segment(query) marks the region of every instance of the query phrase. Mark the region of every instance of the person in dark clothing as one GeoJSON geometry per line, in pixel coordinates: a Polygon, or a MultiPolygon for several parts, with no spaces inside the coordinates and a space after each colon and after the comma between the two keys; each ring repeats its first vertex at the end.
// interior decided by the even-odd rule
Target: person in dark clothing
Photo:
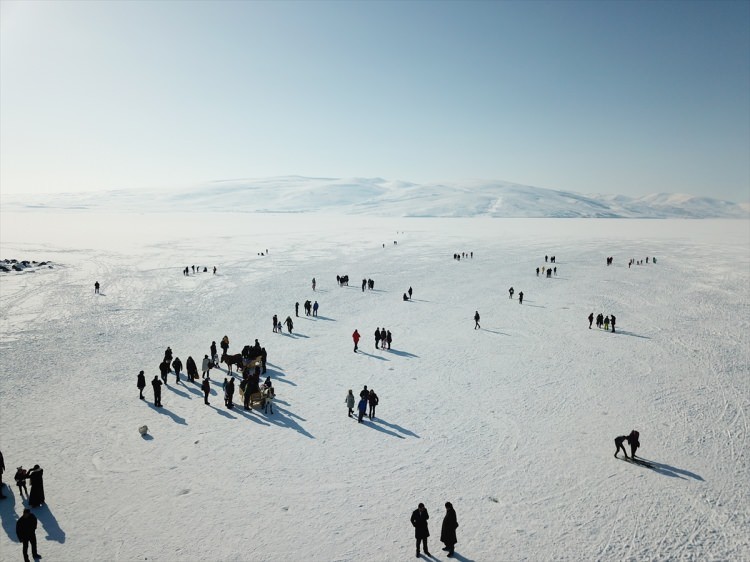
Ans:
{"type": "Polygon", "coordinates": [[[226,334],[222,339],[220,343],[220,347],[222,348],[224,354],[228,354],[229,342],[228,336],[226,334]]]}
{"type": "Polygon", "coordinates": [[[28,551],[29,544],[31,544],[32,556],[35,559],[41,558],[37,551],[36,532],[38,521],[36,517],[31,512],[29,508],[25,508],[22,515],[16,523],[16,532],[18,540],[22,543],[23,547],[24,562],[29,562],[28,551]]]}
{"type": "Polygon", "coordinates": [[[225,404],[228,409],[232,409],[234,405],[233,404],[233,398],[235,387],[233,376],[229,381],[225,389],[225,404]]]}
{"type": "Polygon", "coordinates": [[[198,371],[197,366],[192,356],[188,356],[186,363],[186,368],[188,379],[192,382],[198,379],[198,371]]]}
{"type": "Polygon", "coordinates": [[[611,332],[614,333],[615,331],[615,326],[616,318],[614,314],[610,315],[611,332]]]}
{"type": "Polygon", "coordinates": [[[290,316],[289,318],[289,315],[285,321],[287,328],[288,331],[291,335],[293,328],[293,322],[290,316]]]}
{"type": "Polygon", "coordinates": [[[422,544],[425,555],[430,556],[430,555],[427,545],[427,538],[430,536],[428,526],[429,515],[423,503],[419,503],[418,508],[412,513],[411,522],[415,529],[416,547],[416,557],[420,557],[420,541],[422,544]]]}
{"type": "Polygon", "coordinates": [[[180,384],[180,372],[183,366],[181,361],[178,356],[172,361],[172,366],[176,376],[176,384],[180,384]]]}
{"type": "Polygon", "coordinates": [[[162,380],[164,384],[167,384],[167,377],[170,371],[169,363],[165,360],[159,365],[159,368],[161,375],[162,380]]]}
{"type": "Polygon", "coordinates": [[[139,389],[139,393],[140,393],[139,397],[141,400],[145,399],[143,395],[143,391],[146,385],[144,371],[141,370],[138,375],[137,378],[137,388],[139,389]]]}
{"type": "Polygon", "coordinates": [[[363,279],[361,289],[362,287],[362,292],[364,292],[367,284],[367,280],[365,279],[363,279]]]}
{"type": "Polygon", "coordinates": [[[627,454],[626,450],[623,444],[623,442],[629,438],[626,436],[619,436],[615,438],[616,450],[614,454],[615,458],[621,449],[626,460],[629,458],[627,454]]]}
{"type": "Polygon", "coordinates": [[[172,361],[173,357],[173,353],[171,349],[172,348],[168,346],[165,351],[164,357],[164,361],[168,363],[169,365],[172,361]]]}
{"type": "Polygon", "coordinates": [[[369,410],[369,418],[372,420],[375,414],[375,407],[379,404],[379,399],[375,391],[371,389],[368,396],[369,410]]]}
{"type": "Polygon", "coordinates": [[[405,292],[403,295],[403,301],[408,301],[409,299],[408,295],[405,292]]]}
{"type": "Polygon", "coordinates": [[[43,471],[37,463],[31,470],[29,470],[26,478],[30,480],[31,488],[29,496],[29,505],[32,507],[38,507],[45,503],[45,496],[43,482],[43,471]]]}
{"type": "Polygon", "coordinates": [[[19,466],[14,476],[14,478],[19,489],[19,494],[23,499],[24,492],[28,498],[28,492],[25,481],[28,473],[22,466],[19,466]]]}
{"type": "Polygon", "coordinates": [[[95,285],[95,294],[100,294],[100,285],[98,281],[96,281],[94,287],[95,285]]]}
{"type": "Polygon", "coordinates": [[[513,297],[514,292],[514,288],[511,286],[509,290],[509,299],[512,299],[513,297]]]}
{"type": "Polygon", "coordinates": [[[387,345],[387,349],[391,350],[392,336],[392,335],[390,331],[389,330],[386,332],[386,336],[385,340],[387,345]]]}
{"type": "Polygon", "coordinates": [[[383,327],[380,332],[381,345],[381,349],[385,349],[386,348],[387,332],[385,328],[383,327]]]}
{"type": "Polygon", "coordinates": [[[369,391],[366,384],[364,387],[362,391],[361,390],[359,394],[360,398],[362,398],[367,399],[369,396],[369,391]]]}
{"type": "Polygon", "coordinates": [[[216,364],[218,365],[219,363],[219,358],[217,353],[217,349],[215,341],[212,341],[212,343],[210,347],[210,352],[212,361],[216,364]]]}
{"type": "Polygon", "coordinates": [[[162,381],[159,380],[158,376],[155,376],[151,383],[153,388],[154,396],[154,405],[158,407],[162,407],[161,400],[161,391],[162,381]]]}
{"type": "Polygon", "coordinates": [[[240,388],[242,392],[243,400],[243,408],[247,411],[251,410],[250,404],[251,400],[250,381],[249,377],[246,372],[243,376],[243,380],[240,384],[240,388]]]}
{"type": "Polygon", "coordinates": [[[358,350],[358,343],[360,339],[360,335],[356,329],[355,330],[352,335],[352,337],[354,344],[354,352],[356,353],[358,350]]]}
{"type": "Polygon", "coordinates": [[[456,513],[450,501],[445,503],[446,513],[442,523],[440,540],[446,545],[442,550],[447,551],[447,557],[452,557],[454,552],[454,547],[457,542],[456,534],[456,530],[458,526],[456,513]]]}
{"type": "Polygon", "coordinates": [[[408,290],[409,299],[411,300],[413,292],[412,289],[411,285],[408,290]]]}
{"type": "Polygon", "coordinates": [[[479,329],[481,327],[479,323],[480,317],[478,311],[475,311],[474,319],[475,321],[475,329],[479,329]]]}
{"type": "Polygon", "coordinates": [[[4,459],[1,451],[0,454],[0,499],[3,499],[7,497],[2,492],[2,474],[3,474],[5,470],[4,459]]]}
{"type": "Polygon", "coordinates": [[[273,331],[275,334],[278,330],[279,321],[278,323],[278,317],[275,313],[273,316],[272,322],[273,320],[273,331]]]}
{"type": "Polygon", "coordinates": [[[601,329],[601,328],[603,324],[603,313],[599,313],[596,318],[596,323],[597,327],[601,329]]]}
{"type": "Polygon", "coordinates": [[[296,302],[295,305],[295,313],[296,317],[299,317],[299,302],[296,302]]]}
{"type": "Polygon", "coordinates": [[[380,335],[380,330],[377,326],[374,334],[375,340],[375,346],[377,350],[379,347],[379,343],[381,338],[380,335]]]}
{"type": "Polygon", "coordinates": [[[261,370],[264,375],[267,371],[267,352],[265,348],[261,347],[260,351],[261,363],[261,370]]]}
{"type": "Polygon", "coordinates": [[[593,312],[588,316],[589,324],[589,329],[591,329],[594,318],[594,316],[593,312]]]}
{"type": "Polygon", "coordinates": [[[358,404],[358,423],[361,423],[363,418],[365,415],[367,407],[367,398],[363,397],[364,398],[361,398],[358,404]]]}
{"type": "Polygon", "coordinates": [[[631,451],[631,457],[634,461],[636,457],[636,452],[640,445],[639,438],[639,432],[633,429],[628,436],[628,441],[630,445],[631,451]]]}
{"type": "Polygon", "coordinates": [[[523,291],[519,292],[519,304],[522,304],[523,300],[524,293],[522,292],[523,291]]]}
{"type": "Polygon", "coordinates": [[[204,393],[204,403],[205,405],[209,405],[208,396],[209,398],[210,390],[210,383],[209,379],[203,379],[203,381],[201,387],[204,393]]]}

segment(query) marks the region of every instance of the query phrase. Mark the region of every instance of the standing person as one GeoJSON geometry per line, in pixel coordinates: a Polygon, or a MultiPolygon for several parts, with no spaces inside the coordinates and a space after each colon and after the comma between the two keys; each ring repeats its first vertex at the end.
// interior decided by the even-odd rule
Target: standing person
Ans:
{"type": "Polygon", "coordinates": [[[377,326],[374,334],[375,340],[375,346],[377,350],[379,348],[380,336],[380,328],[378,327],[377,326]]]}
{"type": "Polygon", "coordinates": [[[229,339],[227,335],[225,335],[222,339],[220,345],[222,349],[224,354],[228,354],[229,343],[229,339]]]}
{"type": "Polygon", "coordinates": [[[264,414],[267,414],[270,408],[270,414],[273,414],[272,402],[275,397],[275,391],[272,385],[267,388],[265,395],[264,404],[263,409],[264,407],[264,414]]]}
{"type": "Polygon", "coordinates": [[[364,292],[367,284],[367,280],[365,279],[363,279],[361,289],[362,287],[362,292],[364,292]]]}
{"type": "Polygon", "coordinates": [[[362,423],[362,420],[366,412],[367,406],[367,401],[368,401],[366,397],[362,397],[359,402],[358,405],[358,423],[362,423]]]}
{"type": "Polygon", "coordinates": [[[523,291],[519,292],[519,304],[522,304],[523,300],[524,293],[522,292],[523,291]]]}
{"type": "Polygon", "coordinates": [[[287,327],[288,333],[290,333],[291,334],[293,330],[293,322],[290,316],[289,318],[289,315],[285,321],[287,327]]]}
{"type": "Polygon", "coordinates": [[[385,349],[386,347],[387,332],[385,328],[383,327],[380,332],[381,342],[381,349],[385,349]]]}
{"type": "Polygon", "coordinates": [[[205,379],[210,379],[210,376],[211,362],[207,354],[205,354],[202,363],[202,372],[203,370],[202,377],[205,379]]]}
{"type": "Polygon", "coordinates": [[[137,378],[137,387],[139,390],[139,398],[144,401],[143,391],[146,385],[145,379],[145,375],[143,370],[141,370],[138,375],[137,378]]]}
{"type": "Polygon", "coordinates": [[[313,276],[312,281],[312,290],[315,291],[316,289],[316,280],[313,276]]]}
{"type": "Polygon", "coordinates": [[[25,480],[28,474],[26,470],[22,466],[18,466],[14,478],[19,490],[19,494],[23,499],[24,491],[28,498],[28,492],[25,480]]]}
{"type": "Polygon", "coordinates": [[[594,315],[592,311],[588,317],[589,325],[589,329],[591,329],[594,318],[594,315]]]}
{"type": "Polygon", "coordinates": [[[36,532],[38,520],[31,512],[29,508],[25,508],[22,515],[16,523],[16,532],[18,540],[22,542],[24,561],[29,562],[28,553],[28,546],[31,544],[33,558],[37,559],[41,558],[37,551],[37,545],[35,533],[36,532]]]}
{"type": "Polygon", "coordinates": [[[319,305],[317,301],[315,301],[313,305],[313,316],[317,318],[318,314],[319,305]]]}
{"type": "MultiPolygon", "coordinates": [[[[296,302],[295,305],[295,313],[296,317],[299,317],[299,302],[296,302]]],[[[275,324],[276,324],[275,320],[274,323],[275,324]]]]}
{"type": "Polygon", "coordinates": [[[159,366],[161,377],[164,384],[167,384],[167,377],[169,373],[170,369],[169,364],[165,359],[159,366]]]}
{"type": "Polygon", "coordinates": [[[206,405],[210,405],[208,399],[210,392],[210,383],[209,379],[203,379],[203,381],[201,387],[204,393],[204,404],[206,405]]]}
{"type": "Polygon", "coordinates": [[[615,315],[612,314],[610,317],[611,330],[613,334],[615,331],[615,325],[616,319],[615,315]]]}
{"type": "Polygon", "coordinates": [[[273,320],[273,331],[275,334],[278,330],[278,325],[280,324],[278,321],[278,317],[275,313],[273,316],[272,322],[273,320]]]}
{"type": "Polygon", "coordinates": [[[604,319],[604,329],[606,332],[609,328],[609,324],[610,320],[609,316],[606,316],[604,319]]]}
{"type": "Polygon", "coordinates": [[[217,353],[217,349],[215,341],[212,341],[212,343],[210,347],[211,360],[217,365],[219,364],[219,358],[217,353]]]}
{"type": "Polygon", "coordinates": [[[596,318],[596,325],[600,330],[603,324],[603,313],[599,313],[596,318]]]}
{"type": "Polygon", "coordinates": [[[375,407],[379,404],[379,399],[377,395],[373,389],[370,389],[368,397],[369,409],[369,418],[372,420],[375,414],[375,407]]]}
{"type": "Polygon", "coordinates": [[[352,338],[354,342],[354,352],[356,353],[358,350],[358,343],[361,337],[356,328],[352,335],[352,338]]]}
{"type": "Polygon", "coordinates": [[[29,505],[32,507],[38,507],[45,503],[45,496],[43,482],[43,471],[37,463],[32,469],[28,471],[27,477],[30,481],[31,489],[29,496],[29,505]]]}
{"type": "Polygon", "coordinates": [[[186,363],[186,368],[188,379],[193,383],[198,377],[198,371],[197,366],[192,356],[188,356],[186,363]]]}
{"type": "Polygon", "coordinates": [[[390,331],[388,330],[386,333],[386,339],[387,349],[391,350],[392,336],[392,335],[390,331]]]}
{"type": "Polygon", "coordinates": [[[509,299],[512,299],[513,297],[514,292],[514,288],[511,286],[509,290],[509,299]]]}
{"type": "Polygon", "coordinates": [[[446,513],[442,523],[440,540],[446,545],[442,550],[447,551],[447,557],[452,557],[454,552],[454,547],[457,542],[456,533],[456,529],[458,528],[457,517],[451,502],[446,502],[445,505],[446,509],[446,513]]]}
{"type": "Polygon", "coordinates": [[[225,404],[228,409],[233,409],[233,396],[235,388],[234,382],[234,378],[232,376],[225,388],[225,404]]]}
{"type": "Polygon", "coordinates": [[[345,399],[345,402],[347,406],[348,410],[348,417],[352,417],[354,405],[355,405],[355,399],[353,395],[353,392],[350,388],[345,399]]]}
{"type": "Polygon", "coordinates": [[[429,515],[423,503],[419,503],[418,508],[412,513],[411,522],[415,529],[416,547],[416,557],[420,557],[420,541],[422,544],[425,555],[430,556],[430,555],[427,545],[427,538],[430,536],[428,526],[429,515]]]}
{"type": "Polygon", "coordinates": [[[180,384],[180,372],[183,366],[181,361],[178,356],[172,361],[172,366],[176,376],[176,384],[180,384]]]}
{"type": "Polygon", "coordinates": [[[473,329],[478,329],[481,327],[479,323],[480,317],[478,311],[475,311],[474,319],[475,321],[475,328],[473,329]]]}
{"type": "Polygon", "coordinates": [[[94,285],[95,289],[95,294],[100,294],[100,285],[98,281],[96,281],[94,285]]]}
{"type": "Polygon", "coordinates": [[[0,499],[3,499],[7,497],[2,492],[2,475],[5,469],[4,460],[3,455],[2,457],[2,452],[0,452],[0,499]]]}
{"type": "Polygon", "coordinates": [[[165,351],[164,357],[164,361],[166,361],[169,365],[172,361],[173,357],[173,353],[170,346],[168,346],[165,351]]]}
{"type": "Polygon", "coordinates": [[[213,266],[213,274],[216,275],[217,269],[217,267],[215,266],[213,266]]]}
{"type": "Polygon", "coordinates": [[[412,296],[412,287],[410,286],[408,290],[409,300],[411,300],[412,296]]]}
{"type": "Polygon", "coordinates": [[[162,406],[161,401],[161,391],[162,381],[159,380],[158,376],[155,376],[151,383],[153,388],[154,396],[154,404],[157,408],[162,406]]]}

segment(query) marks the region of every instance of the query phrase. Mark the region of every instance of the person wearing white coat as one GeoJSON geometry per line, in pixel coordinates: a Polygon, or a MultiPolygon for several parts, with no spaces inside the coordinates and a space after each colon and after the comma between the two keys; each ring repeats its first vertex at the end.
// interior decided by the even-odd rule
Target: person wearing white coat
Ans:
{"type": "Polygon", "coordinates": [[[210,375],[211,361],[207,354],[205,354],[202,363],[203,378],[205,378],[210,379],[210,375]]]}
{"type": "Polygon", "coordinates": [[[345,402],[347,406],[348,410],[348,417],[352,417],[354,405],[355,405],[355,398],[353,395],[353,391],[350,389],[346,397],[345,402]]]}

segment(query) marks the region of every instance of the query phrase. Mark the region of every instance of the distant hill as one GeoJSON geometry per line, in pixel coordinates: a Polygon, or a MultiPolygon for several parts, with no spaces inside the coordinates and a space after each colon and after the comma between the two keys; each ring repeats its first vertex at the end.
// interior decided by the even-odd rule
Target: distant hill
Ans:
{"type": "Polygon", "coordinates": [[[717,199],[680,194],[654,194],[636,198],[619,195],[586,195],[497,181],[419,184],[375,178],[358,178],[344,179],[289,176],[263,179],[242,179],[213,182],[176,190],[117,190],[95,193],[75,193],[28,196],[3,195],[3,210],[56,209],[125,210],[142,212],[155,211],[216,211],[289,213],[308,212],[326,212],[391,216],[436,217],[509,217],[653,218],[750,218],[750,208],[747,203],[734,203],[717,199]]]}

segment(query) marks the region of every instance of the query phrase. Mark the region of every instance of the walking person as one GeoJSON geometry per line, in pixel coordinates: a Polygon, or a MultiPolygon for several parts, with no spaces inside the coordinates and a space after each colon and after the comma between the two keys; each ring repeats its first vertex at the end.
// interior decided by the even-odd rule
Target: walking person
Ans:
{"type": "Polygon", "coordinates": [[[290,333],[291,335],[293,328],[293,322],[291,318],[291,317],[288,316],[285,322],[287,326],[288,333],[290,333]]]}
{"type": "Polygon", "coordinates": [[[31,546],[32,552],[32,556],[35,560],[41,558],[37,551],[36,532],[38,521],[35,515],[32,514],[29,508],[25,508],[22,515],[16,523],[16,534],[18,539],[23,545],[22,549],[25,562],[29,562],[28,551],[29,543],[31,546]]]}
{"type": "Polygon", "coordinates": [[[45,502],[45,495],[43,481],[43,471],[37,463],[27,474],[27,478],[30,482],[31,488],[29,496],[29,504],[31,508],[42,506],[45,502]]]}
{"type": "Polygon", "coordinates": [[[143,391],[146,386],[144,370],[141,370],[138,375],[137,378],[137,387],[139,390],[139,398],[144,401],[143,391]]]}
{"type": "Polygon", "coordinates": [[[172,366],[176,376],[176,384],[180,384],[180,372],[183,366],[181,361],[178,356],[172,361],[172,366]]]}
{"type": "Polygon", "coordinates": [[[210,405],[208,399],[210,392],[210,380],[208,379],[203,379],[203,380],[201,387],[202,391],[203,389],[204,397],[204,404],[206,405],[210,405]]]}
{"type": "Polygon", "coordinates": [[[475,311],[474,319],[475,321],[475,328],[473,329],[478,329],[481,327],[479,323],[480,317],[478,311],[475,311]]]}
{"type": "Polygon", "coordinates": [[[157,408],[162,406],[161,401],[161,391],[162,381],[159,380],[158,376],[155,376],[151,383],[153,388],[154,396],[154,404],[157,408]]]}
{"type": "Polygon", "coordinates": [[[375,414],[375,407],[379,404],[379,399],[377,395],[373,389],[371,388],[368,396],[369,410],[369,418],[372,420],[375,414]]]}
{"type": "Polygon", "coordinates": [[[355,403],[355,397],[353,396],[353,392],[350,388],[345,399],[345,402],[347,406],[348,410],[348,417],[352,417],[354,407],[355,403]]]}
{"type": "Polygon", "coordinates": [[[165,385],[167,384],[167,377],[170,371],[169,363],[165,360],[160,363],[159,368],[162,380],[165,385]]]}
{"type": "Polygon", "coordinates": [[[447,551],[447,556],[452,557],[454,553],[454,547],[457,542],[456,533],[456,529],[458,528],[457,517],[451,502],[446,502],[445,505],[446,509],[446,513],[442,523],[440,540],[445,544],[444,551],[447,551]]]}
{"type": "Polygon", "coordinates": [[[589,325],[589,329],[591,329],[594,318],[594,315],[592,311],[588,317],[589,325]]]}
{"type": "Polygon", "coordinates": [[[523,300],[524,293],[522,292],[523,291],[519,292],[519,304],[522,304],[523,300]]]}
{"type": "Polygon", "coordinates": [[[358,343],[361,337],[356,328],[352,335],[352,337],[354,344],[354,352],[356,353],[358,350],[358,343]]]}
{"type": "Polygon", "coordinates": [[[430,556],[430,555],[427,545],[427,538],[430,536],[428,526],[429,515],[423,503],[419,503],[418,508],[412,513],[411,522],[415,529],[416,547],[416,557],[420,557],[420,543],[422,543],[423,550],[425,555],[430,556]]]}

